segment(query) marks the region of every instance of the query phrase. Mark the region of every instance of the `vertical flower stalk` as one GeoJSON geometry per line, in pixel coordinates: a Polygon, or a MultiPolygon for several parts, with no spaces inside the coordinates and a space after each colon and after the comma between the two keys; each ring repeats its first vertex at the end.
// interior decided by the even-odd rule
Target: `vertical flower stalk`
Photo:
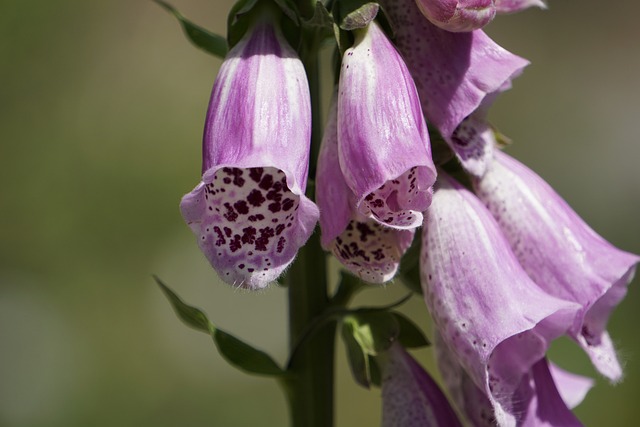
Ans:
{"type": "Polygon", "coordinates": [[[373,20],[366,28],[355,30],[355,45],[345,52],[341,67],[338,100],[338,140],[340,165],[346,182],[355,195],[357,210],[364,216],[386,226],[398,229],[414,229],[422,224],[423,214],[431,202],[431,187],[435,180],[436,174],[432,159],[427,129],[414,83],[402,58],[377,23],[373,20]]]}
{"type": "Polygon", "coordinates": [[[474,186],[478,195],[496,219],[520,263],[531,278],[548,293],[557,297],[580,304],[581,308],[571,329],[570,334],[588,354],[596,368],[604,375],[613,381],[619,380],[623,374],[606,327],[611,312],[624,297],[640,257],[617,249],[592,230],[545,181],[528,168],[504,153],[497,152],[493,163],[483,178],[475,181],[474,186]]]}
{"type": "Polygon", "coordinates": [[[316,196],[320,214],[320,224],[322,232],[321,242],[324,249],[331,251],[346,268],[361,279],[373,283],[383,283],[392,279],[398,269],[401,257],[410,246],[414,236],[415,230],[400,230],[383,226],[378,222],[361,214],[356,207],[356,197],[346,183],[339,162],[337,124],[337,106],[334,98],[329,113],[329,117],[326,125],[318,159],[316,179],[316,196]]]}
{"type": "Polygon", "coordinates": [[[318,208],[304,195],[307,179],[311,125],[309,89],[304,68],[296,53],[287,43],[271,16],[262,14],[243,38],[228,54],[215,81],[207,114],[203,140],[202,182],[180,202],[182,215],[198,239],[201,250],[222,279],[235,287],[259,289],[276,279],[294,258],[297,251],[309,237],[318,218],[318,208]]]}

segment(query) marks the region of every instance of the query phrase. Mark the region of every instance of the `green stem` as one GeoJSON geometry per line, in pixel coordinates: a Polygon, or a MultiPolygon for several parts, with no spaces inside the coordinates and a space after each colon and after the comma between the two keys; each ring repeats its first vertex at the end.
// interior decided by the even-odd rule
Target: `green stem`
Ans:
{"type": "MultiPolygon", "coordinates": [[[[288,369],[292,375],[286,386],[290,408],[292,427],[332,427],[334,422],[334,355],[336,322],[332,320],[304,340],[303,337],[313,323],[332,306],[328,294],[327,257],[320,245],[319,234],[317,230],[299,252],[297,258],[287,276],[289,304],[289,342],[291,353],[288,369]]],[[[312,131],[310,165],[310,176],[315,177],[315,169],[321,136],[320,95],[320,82],[318,56],[318,41],[314,34],[307,34],[303,57],[309,83],[312,107],[312,131]]],[[[315,0],[305,0],[298,3],[302,15],[307,18],[313,15],[315,8],[315,0]]],[[[312,186],[309,193],[314,193],[312,186]]]]}
{"type": "Polygon", "coordinates": [[[335,321],[330,322],[307,339],[301,339],[311,322],[323,314],[330,305],[327,290],[326,257],[320,246],[318,233],[314,233],[307,244],[300,251],[297,258],[288,275],[290,347],[292,352],[296,344],[300,344],[290,361],[288,368],[293,375],[288,384],[288,392],[291,414],[291,423],[293,427],[333,427],[333,389],[334,365],[335,321]]]}

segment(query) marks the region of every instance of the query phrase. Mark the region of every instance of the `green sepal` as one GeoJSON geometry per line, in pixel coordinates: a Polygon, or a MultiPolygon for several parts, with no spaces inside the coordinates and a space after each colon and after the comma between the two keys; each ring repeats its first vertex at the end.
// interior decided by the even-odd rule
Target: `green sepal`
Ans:
{"type": "Polygon", "coordinates": [[[174,15],[178,20],[186,36],[194,45],[211,54],[220,58],[224,58],[228,51],[228,47],[226,39],[222,36],[211,32],[193,23],[185,17],[176,9],[171,5],[162,0],[153,0],[159,5],[174,15]]]}
{"type": "Polygon", "coordinates": [[[333,34],[333,26],[334,22],[332,17],[329,12],[321,1],[317,1],[313,15],[310,19],[301,21],[304,29],[311,31],[319,35],[323,39],[329,37],[333,34]]]}
{"type": "Polygon", "coordinates": [[[430,341],[426,337],[423,332],[414,322],[404,315],[398,312],[390,312],[395,318],[399,325],[400,331],[398,338],[398,341],[406,348],[418,348],[428,346],[430,345],[430,341]]]}
{"type": "Polygon", "coordinates": [[[502,149],[513,144],[513,142],[511,138],[510,138],[499,130],[496,126],[490,123],[489,124],[489,125],[496,141],[498,148],[502,149]]]}
{"type": "Polygon", "coordinates": [[[378,361],[377,361],[376,357],[372,356],[367,356],[369,365],[370,383],[377,387],[381,387],[381,372],[378,361]]]}
{"type": "Polygon", "coordinates": [[[263,13],[263,10],[252,11],[257,5],[259,10],[261,7],[269,8],[269,3],[273,4],[289,19],[285,22],[281,22],[281,29],[292,46],[296,47],[299,34],[290,27],[299,27],[300,23],[298,10],[292,0],[239,0],[234,5],[229,13],[227,21],[227,39],[230,47],[235,46],[242,38],[248,30],[257,13],[263,13]]]}
{"type": "Polygon", "coordinates": [[[272,376],[283,376],[287,373],[266,353],[251,346],[235,337],[227,332],[216,327],[201,310],[185,303],[180,297],[158,278],[154,276],[155,280],[171,304],[178,317],[188,325],[211,336],[219,352],[230,364],[243,371],[254,374],[272,376]]]}

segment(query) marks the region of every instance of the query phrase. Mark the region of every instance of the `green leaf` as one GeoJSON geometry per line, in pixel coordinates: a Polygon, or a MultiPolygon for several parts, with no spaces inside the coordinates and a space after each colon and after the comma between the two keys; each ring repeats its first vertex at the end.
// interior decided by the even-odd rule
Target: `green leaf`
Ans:
{"type": "Polygon", "coordinates": [[[391,313],[399,324],[400,332],[397,340],[406,348],[417,348],[431,345],[429,341],[426,337],[421,329],[411,320],[399,312],[391,312],[391,313]]]}
{"type": "Polygon", "coordinates": [[[373,386],[381,387],[381,373],[380,368],[378,362],[376,358],[372,356],[367,356],[368,360],[369,366],[370,381],[373,386]]]}
{"type": "Polygon", "coordinates": [[[360,385],[368,389],[370,386],[370,358],[363,352],[362,348],[354,336],[354,330],[355,326],[351,323],[343,323],[342,328],[342,333],[343,341],[345,345],[347,353],[347,357],[351,371],[355,381],[360,385]]]}
{"type": "Polygon", "coordinates": [[[286,16],[297,25],[299,25],[299,13],[296,4],[291,0],[274,0],[275,2],[280,8],[285,15],[286,16]]]}
{"type": "Polygon", "coordinates": [[[215,343],[220,353],[229,363],[242,370],[254,374],[272,376],[281,376],[286,374],[270,356],[264,352],[255,348],[236,338],[230,334],[220,329],[215,329],[212,335],[215,343]]]}
{"type": "Polygon", "coordinates": [[[153,277],[170,302],[179,318],[184,321],[187,325],[211,335],[219,352],[230,364],[243,371],[254,374],[272,376],[282,376],[286,374],[269,355],[236,338],[227,332],[216,327],[201,310],[187,304],[174,292],[156,276],[153,277]]]}
{"type": "Polygon", "coordinates": [[[188,305],[174,292],[156,276],[154,275],[154,279],[168,299],[179,318],[188,325],[196,329],[211,334],[215,328],[208,319],[206,315],[199,309],[188,305]]]}
{"type": "Polygon", "coordinates": [[[171,13],[178,19],[186,35],[194,45],[220,58],[224,58],[228,51],[228,47],[226,39],[222,36],[211,32],[193,23],[183,16],[179,11],[169,4],[162,0],[153,0],[158,4],[171,13]]]}

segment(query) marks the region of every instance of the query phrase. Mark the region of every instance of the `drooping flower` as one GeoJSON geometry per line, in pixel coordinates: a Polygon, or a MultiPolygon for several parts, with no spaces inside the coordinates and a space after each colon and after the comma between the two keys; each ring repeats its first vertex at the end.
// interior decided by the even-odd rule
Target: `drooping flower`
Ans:
{"type": "Polygon", "coordinates": [[[416,84],[424,113],[428,122],[435,125],[467,170],[477,176],[481,176],[492,155],[493,136],[486,122],[486,110],[498,94],[510,88],[510,81],[520,74],[529,61],[510,53],[495,43],[481,30],[464,33],[453,33],[437,27],[424,18],[413,0],[380,0],[394,28],[395,34],[394,43],[403,56],[416,84]]]}
{"type": "Polygon", "coordinates": [[[446,397],[432,378],[406,351],[397,341],[384,353],[377,358],[381,365],[382,383],[382,427],[461,427],[461,423],[446,397]]]}
{"type": "Polygon", "coordinates": [[[624,297],[640,257],[617,249],[592,230],[545,181],[528,168],[504,153],[496,152],[494,161],[483,178],[475,181],[474,186],[479,197],[489,209],[502,229],[520,263],[532,279],[549,294],[570,301],[575,301],[582,307],[569,334],[588,354],[596,368],[604,375],[614,381],[620,379],[622,371],[606,327],[611,312],[624,297]]]}
{"type": "Polygon", "coordinates": [[[355,30],[355,45],[345,52],[341,68],[338,99],[338,134],[339,160],[346,183],[355,195],[357,209],[365,217],[370,218],[386,226],[399,229],[412,229],[421,225],[424,212],[431,202],[431,187],[435,180],[436,173],[431,156],[428,133],[414,83],[401,57],[377,23],[373,21],[366,28],[355,30]]]}
{"type": "Polygon", "coordinates": [[[492,405],[497,423],[501,426],[514,426],[519,412],[512,399],[522,380],[536,362],[544,357],[550,342],[565,333],[571,326],[577,312],[580,308],[577,304],[556,298],[546,293],[531,280],[519,264],[493,217],[475,196],[443,173],[424,222],[421,261],[421,279],[425,300],[444,341],[479,389],[485,393],[492,405]]]}
{"type": "MultiPolygon", "coordinates": [[[[587,393],[593,385],[592,379],[566,372],[543,358],[535,363],[523,377],[517,389],[511,397],[517,416],[517,425],[535,427],[547,426],[564,427],[581,425],[571,410],[582,402],[587,393]]],[[[444,381],[454,401],[474,426],[481,427],[492,427],[497,425],[492,405],[488,397],[473,381],[443,342],[437,331],[434,335],[434,346],[437,362],[444,381]]]]}
{"type": "Polygon", "coordinates": [[[374,283],[382,283],[391,280],[398,269],[401,257],[411,244],[415,230],[399,230],[384,226],[370,218],[364,217],[356,208],[356,198],[346,183],[339,163],[337,135],[337,110],[335,99],[329,111],[329,117],[326,125],[318,159],[316,177],[316,199],[320,210],[321,242],[324,249],[331,251],[344,266],[357,276],[366,281],[374,283]]]}
{"type": "Polygon", "coordinates": [[[437,26],[445,30],[455,32],[465,32],[475,30],[481,28],[492,20],[496,13],[496,8],[494,4],[494,0],[415,0],[420,10],[427,19],[437,26]]]}
{"type": "Polygon", "coordinates": [[[287,266],[310,235],[318,218],[318,209],[305,195],[308,165],[311,125],[310,96],[304,68],[296,53],[288,44],[278,28],[266,19],[257,22],[228,54],[215,81],[207,114],[203,140],[202,180],[192,192],[183,197],[181,207],[183,217],[197,237],[200,248],[223,280],[233,286],[252,289],[262,288],[275,279],[287,266]]]}
{"type": "Polygon", "coordinates": [[[519,12],[530,7],[537,7],[545,9],[547,5],[541,0],[495,0],[495,6],[498,13],[512,13],[519,12]]]}

